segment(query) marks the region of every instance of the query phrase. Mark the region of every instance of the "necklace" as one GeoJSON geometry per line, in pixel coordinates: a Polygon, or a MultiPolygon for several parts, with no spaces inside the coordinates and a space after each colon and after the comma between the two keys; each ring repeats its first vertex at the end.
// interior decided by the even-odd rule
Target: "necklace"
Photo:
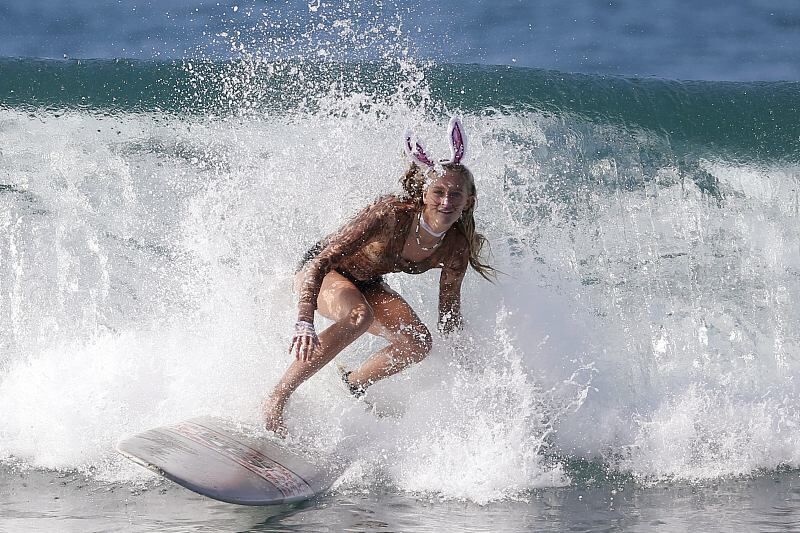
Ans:
{"type": "Polygon", "coordinates": [[[422,217],[422,213],[420,212],[415,229],[416,242],[420,249],[426,251],[430,251],[435,249],[441,244],[443,235],[447,231],[437,234],[427,229],[429,226],[423,221],[422,217]],[[420,226],[424,224],[426,231],[439,238],[437,242],[432,245],[428,247],[422,245],[420,238],[420,226]]]}

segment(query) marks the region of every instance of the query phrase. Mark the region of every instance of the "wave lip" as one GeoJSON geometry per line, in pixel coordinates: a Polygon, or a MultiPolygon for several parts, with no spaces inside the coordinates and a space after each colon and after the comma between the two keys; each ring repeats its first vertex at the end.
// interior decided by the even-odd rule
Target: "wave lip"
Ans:
{"type": "Polygon", "coordinates": [[[60,110],[79,109],[97,112],[164,112],[193,115],[284,114],[298,112],[325,112],[325,101],[360,94],[372,100],[401,99],[433,110],[456,109],[478,114],[535,112],[565,120],[605,125],[631,132],[644,131],[661,136],[677,151],[698,154],[718,153],[729,160],[799,161],[800,154],[800,82],[702,82],[573,74],[517,67],[389,62],[338,63],[291,60],[268,60],[252,57],[236,61],[185,60],[181,61],[0,59],[0,107],[33,110],[60,110]]]}

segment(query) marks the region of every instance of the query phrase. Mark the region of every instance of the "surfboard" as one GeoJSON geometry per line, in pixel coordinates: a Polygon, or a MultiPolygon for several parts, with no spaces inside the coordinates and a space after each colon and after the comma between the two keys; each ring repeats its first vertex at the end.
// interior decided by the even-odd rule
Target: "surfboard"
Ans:
{"type": "Polygon", "coordinates": [[[241,424],[215,417],[200,417],[148,430],[122,439],[116,445],[117,451],[133,461],[190,490],[217,500],[234,504],[260,506],[294,503],[311,498],[327,490],[337,476],[331,469],[316,464],[297,452],[288,449],[284,443],[241,424]]]}

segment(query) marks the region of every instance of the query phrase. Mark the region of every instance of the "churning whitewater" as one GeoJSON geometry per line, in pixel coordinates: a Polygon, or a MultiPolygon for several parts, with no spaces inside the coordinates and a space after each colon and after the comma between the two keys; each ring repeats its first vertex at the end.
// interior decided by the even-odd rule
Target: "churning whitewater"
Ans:
{"type": "MultiPolygon", "coordinates": [[[[797,142],[790,116],[759,123],[768,106],[752,94],[761,91],[798,108],[796,84],[726,84],[623,80],[521,69],[443,65],[282,62],[131,63],[16,60],[0,112],[0,460],[37,469],[79,470],[103,480],[137,480],[150,475],[116,455],[112,445],[120,436],[193,416],[217,415],[258,423],[261,402],[289,362],[286,350],[296,308],[291,289],[294,267],[304,250],[382,193],[397,192],[404,167],[402,132],[411,125],[437,154],[448,150],[436,144],[451,112],[460,112],[470,136],[469,164],[478,187],[477,225],[492,243],[492,264],[504,272],[494,286],[470,272],[462,289],[466,327],[461,336],[435,337],[433,351],[426,361],[370,389],[370,397],[388,414],[378,418],[344,392],[333,368],[326,368],[297,391],[286,410],[291,437],[318,451],[343,453],[350,466],[338,483],[342,487],[383,487],[483,502],[524,496],[532,488],[570,484],[584,460],[641,480],[717,478],[800,465],[798,358],[800,249],[797,142]],[[72,80],[60,94],[19,81],[38,76],[72,80]],[[92,74],[108,80],[105,100],[79,81],[92,74]],[[174,80],[177,94],[160,85],[127,91],[148,77],[174,80]],[[673,106],[653,114],[636,107],[644,98],[673,106]],[[298,84],[308,87],[307,97],[273,98],[298,84]],[[732,97],[739,98],[735,114],[719,116],[732,97]]],[[[438,272],[389,279],[429,326],[434,324],[438,272]]],[[[381,344],[377,339],[362,339],[339,357],[354,365],[381,344]]]]}

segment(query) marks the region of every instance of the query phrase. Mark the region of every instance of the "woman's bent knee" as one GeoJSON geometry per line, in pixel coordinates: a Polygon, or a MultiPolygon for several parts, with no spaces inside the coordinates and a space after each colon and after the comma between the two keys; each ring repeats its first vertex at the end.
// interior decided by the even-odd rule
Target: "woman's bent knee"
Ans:
{"type": "Polygon", "coordinates": [[[355,306],[351,309],[347,317],[350,324],[352,326],[363,333],[367,331],[375,319],[374,311],[370,305],[366,303],[363,303],[355,306]]]}

